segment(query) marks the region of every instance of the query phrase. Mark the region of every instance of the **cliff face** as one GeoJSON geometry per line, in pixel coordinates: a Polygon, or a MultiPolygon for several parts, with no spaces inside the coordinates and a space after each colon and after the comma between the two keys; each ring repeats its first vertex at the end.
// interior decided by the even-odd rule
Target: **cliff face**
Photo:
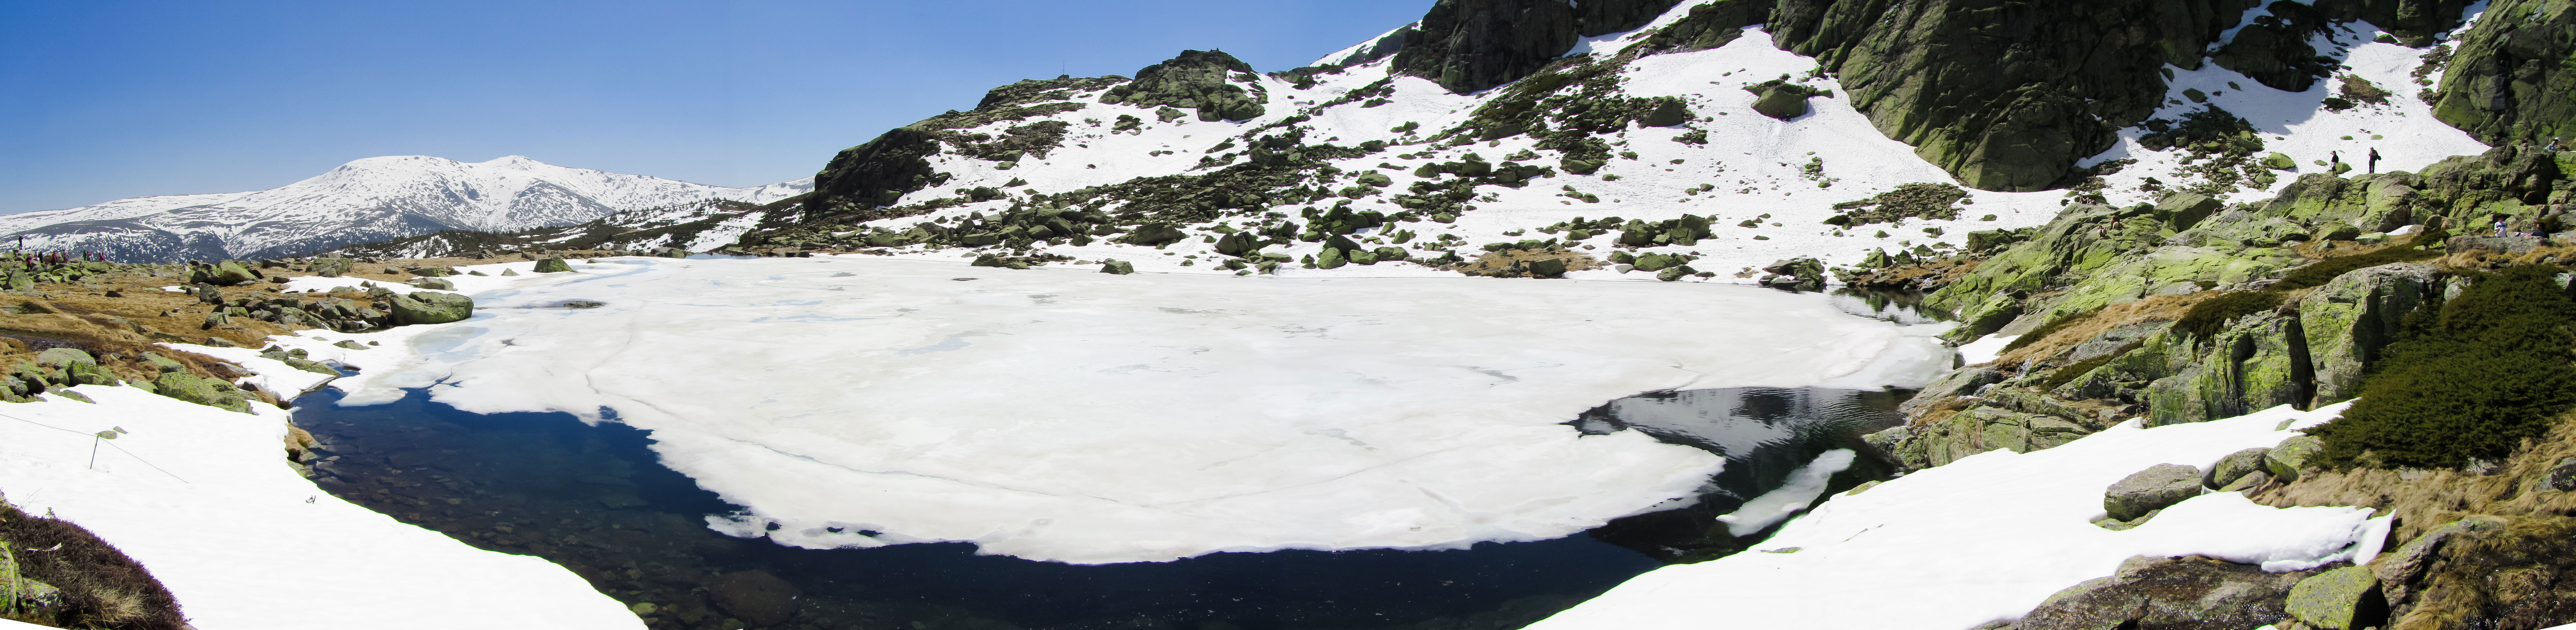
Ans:
{"type": "Polygon", "coordinates": [[[2442,121],[2470,132],[2491,145],[2512,142],[2546,143],[2576,134],[2576,60],[2576,5],[2557,0],[2499,0],[2491,5],[2482,19],[2462,38],[2441,84],[2435,113],[2442,121]]]}
{"type": "Polygon", "coordinates": [[[2068,2],[2036,3],[1971,0],[1925,2],[1782,0],[1769,26],[1781,48],[1817,57],[1851,94],[1852,103],[1889,137],[1916,146],[1919,156],[1952,172],[1963,184],[1983,190],[2024,191],[2051,188],[2068,177],[2075,161],[2108,149],[2116,140],[2115,129],[2144,121],[2161,102],[2167,87],[2159,69],[2165,64],[2198,69],[2204,46],[2233,24],[2251,0],[2068,2]]]}

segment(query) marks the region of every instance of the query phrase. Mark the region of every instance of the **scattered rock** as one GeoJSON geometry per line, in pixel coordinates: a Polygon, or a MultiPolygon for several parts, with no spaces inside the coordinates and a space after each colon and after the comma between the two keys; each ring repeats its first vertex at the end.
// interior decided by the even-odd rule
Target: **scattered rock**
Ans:
{"type": "Polygon", "coordinates": [[[2127,521],[2140,518],[2149,512],[2166,508],[2202,493],[2202,472],[2195,467],[2177,464],[2159,464],[2115,482],[2106,490],[2104,505],[2113,520],[2127,521]]]}
{"type": "Polygon", "coordinates": [[[198,377],[183,371],[164,372],[154,383],[154,391],[162,395],[188,402],[216,407],[249,414],[247,399],[240,389],[225,381],[198,377]]]}
{"type": "Polygon", "coordinates": [[[1105,273],[1119,275],[1131,274],[1135,272],[1133,265],[1129,262],[1111,259],[1104,260],[1100,272],[1105,273]]]}
{"type": "Polygon", "coordinates": [[[363,350],[368,347],[354,340],[343,340],[332,344],[337,347],[354,350],[363,350]]]}
{"type": "Polygon", "coordinates": [[[438,277],[421,277],[410,283],[414,286],[425,289],[452,291],[456,290],[456,286],[451,281],[438,277]]]}
{"type": "Polygon", "coordinates": [[[520,275],[515,270],[509,269],[505,269],[498,275],[505,276],[516,276],[520,275]]]}
{"type": "Polygon", "coordinates": [[[565,260],[559,257],[549,257],[537,261],[532,270],[537,273],[556,273],[573,271],[565,260]]]}

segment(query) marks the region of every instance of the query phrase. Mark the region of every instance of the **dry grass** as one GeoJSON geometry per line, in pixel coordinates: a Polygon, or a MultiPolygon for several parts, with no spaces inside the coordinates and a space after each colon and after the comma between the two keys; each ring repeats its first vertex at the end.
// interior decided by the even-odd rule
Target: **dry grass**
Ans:
{"type": "Polygon", "coordinates": [[[2186,295],[2161,295],[2105,307],[2088,319],[2057,329],[2041,339],[2004,354],[1988,365],[2018,365],[2026,360],[2045,359],[2058,356],[2103,333],[2119,327],[2145,322],[2178,321],[2193,305],[2220,294],[2215,291],[2202,291],[2186,295]]]}
{"type": "Polygon", "coordinates": [[[2528,441],[2489,475],[2452,470],[2394,470],[2359,468],[2346,472],[2326,471],[2303,475],[2298,481],[2285,485],[2277,483],[2247,494],[2257,502],[2278,507],[2336,505],[2348,505],[2377,508],[2399,516],[2394,540],[2408,540],[2429,530],[2471,515],[2576,515],[2576,492],[2563,492],[2547,486],[2550,471],[2561,458],[2576,457],[2576,412],[2563,415],[2544,439],[2528,441]]]}
{"type": "MultiPolygon", "coordinates": [[[[1941,260],[1911,265],[1859,271],[1853,274],[1846,280],[1848,284],[1863,287],[1897,289],[1933,289],[1956,281],[1969,274],[1984,263],[1984,259],[1968,260],[1941,260]]],[[[1737,274],[1744,278],[1753,274],[1737,274]]]]}
{"type": "Polygon", "coordinates": [[[2544,257],[2559,265],[2576,258],[2576,246],[2560,245],[2536,248],[2522,255],[2508,255],[2502,252],[2487,250],[2472,250],[2443,256],[2427,262],[2444,271],[2483,270],[2492,270],[2516,265],[2541,264],[2544,257]]]}
{"type": "Polygon", "coordinates": [[[1474,259],[1457,264],[1450,269],[1470,275],[1503,275],[1509,277],[1520,277],[1525,273],[1509,271],[1516,264],[1524,265],[1531,261],[1550,259],[1564,259],[1568,272],[1601,268],[1601,262],[1588,254],[1559,248],[1551,248],[1543,250],[1507,250],[1488,252],[1474,259]]]}

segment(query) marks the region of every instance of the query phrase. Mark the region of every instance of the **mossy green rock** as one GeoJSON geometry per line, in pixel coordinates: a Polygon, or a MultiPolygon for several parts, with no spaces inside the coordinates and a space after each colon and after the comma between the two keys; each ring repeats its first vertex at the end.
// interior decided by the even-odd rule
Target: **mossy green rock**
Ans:
{"type": "Polygon", "coordinates": [[[556,273],[573,271],[567,262],[559,257],[549,257],[537,261],[533,268],[535,273],[556,273]]]}
{"type": "Polygon", "coordinates": [[[1349,262],[1342,250],[1338,248],[1326,247],[1316,256],[1316,264],[1319,269],[1332,269],[1340,267],[1349,262]]]}
{"type": "Polygon", "coordinates": [[[38,353],[35,361],[40,364],[57,368],[64,368],[74,364],[79,364],[95,366],[99,363],[95,358],[85,351],[74,348],[51,348],[38,353]]]}
{"type": "Polygon", "coordinates": [[[2292,171],[2298,170],[2296,160],[2280,152],[2271,152],[2262,159],[2261,163],[2264,167],[2275,170],[2292,171]]]}
{"type": "Polygon", "coordinates": [[[2213,490],[2225,488],[2252,473],[2263,471],[2265,458],[2269,454],[2270,448],[2253,448],[2241,450],[2223,457],[2213,465],[2202,481],[2204,486],[2213,490]]]}
{"type": "Polygon", "coordinates": [[[1114,260],[1104,260],[1100,273],[1105,273],[1119,275],[1125,275],[1134,273],[1135,271],[1131,262],[1114,260]]]}
{"type": "Polygon", "coordinates": [[[1805,86],[1775,79],[1746,89],[1758,96],[1752,106],[1755,111],[1769,117],[1781,120],[1789,120],[1806,114],[1809,110],[1807,100],[1817,92],[1805,86]]]}
{"type": "Polygon", "coordinates": [[[189,402],[245,413],[249,412],[247,399],[238,388],[225,381],[198,377],[184,372],[166,372],[154,381],[154,391],[162,395],[189,402]]]}
{"type": "Polygon", "coordinates": [[[423,277],[416,280],[412,285],[419,288],[425,289],[449,291],[457,290],[455,284],[451,281],[437,277],[423,277]]]}
{"type": "Polygon", "coordinates": [[[2286,439],[2265,454],[2265,468],[2272,476],[2285,482],[2297,480],[2303,471],[2311,465],[2312,461],[2323,449],[2323,441],[2316,436],[2302,435],[2286,439]]]}
{"type": "Polygon", "coordinates": [[[2387,614],[2385,601],[2381,597],[2378,581],[2369,567],[2351,566],[2334,569],[2303,579],[2291,589],[2285,607],[2288,613],[2308,626],[2322,630],[2359,630],[2366,627],[2378,627],[2387,614]]]}
{"type": "Polygon", "coordinates": [[[2157,464],[2114,483],[2105,490],[2104,506],[2111,519],[2121,521],[2136,520],[2150,513],[2173,505],[2202,493],[2202,471],[2191,466],[2175,464],[2157,464]]]}
{"type": "Polygon", "coordinates": [[[470,318],[473,310],[472,298],[460,294],[425,291],[396,295],[390,300],[394,319],[398,325],[449,323],[470,318]]]}

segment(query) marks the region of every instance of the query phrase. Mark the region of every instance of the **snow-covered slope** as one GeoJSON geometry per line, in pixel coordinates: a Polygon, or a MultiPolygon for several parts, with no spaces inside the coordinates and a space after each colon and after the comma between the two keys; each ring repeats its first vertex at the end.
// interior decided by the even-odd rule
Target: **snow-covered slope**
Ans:
{"type": "Polygon", "coordinates": [[[19,237],[33,250],[102,252],[120,260],[143,261],[274,257],[447,230],[505,232],[590,221],[614,213],[717,199],[764,203],[800,194],[811,188],[811,178],[752,188],[725,188],[651,177],[555,166],[517,155],[474,164],[427,156],[391,156],[355,160],[318,176],[275,189],[241,193],[161,196],[117,200],[86,207],[0,216],[0,236],[19,237]]]}

